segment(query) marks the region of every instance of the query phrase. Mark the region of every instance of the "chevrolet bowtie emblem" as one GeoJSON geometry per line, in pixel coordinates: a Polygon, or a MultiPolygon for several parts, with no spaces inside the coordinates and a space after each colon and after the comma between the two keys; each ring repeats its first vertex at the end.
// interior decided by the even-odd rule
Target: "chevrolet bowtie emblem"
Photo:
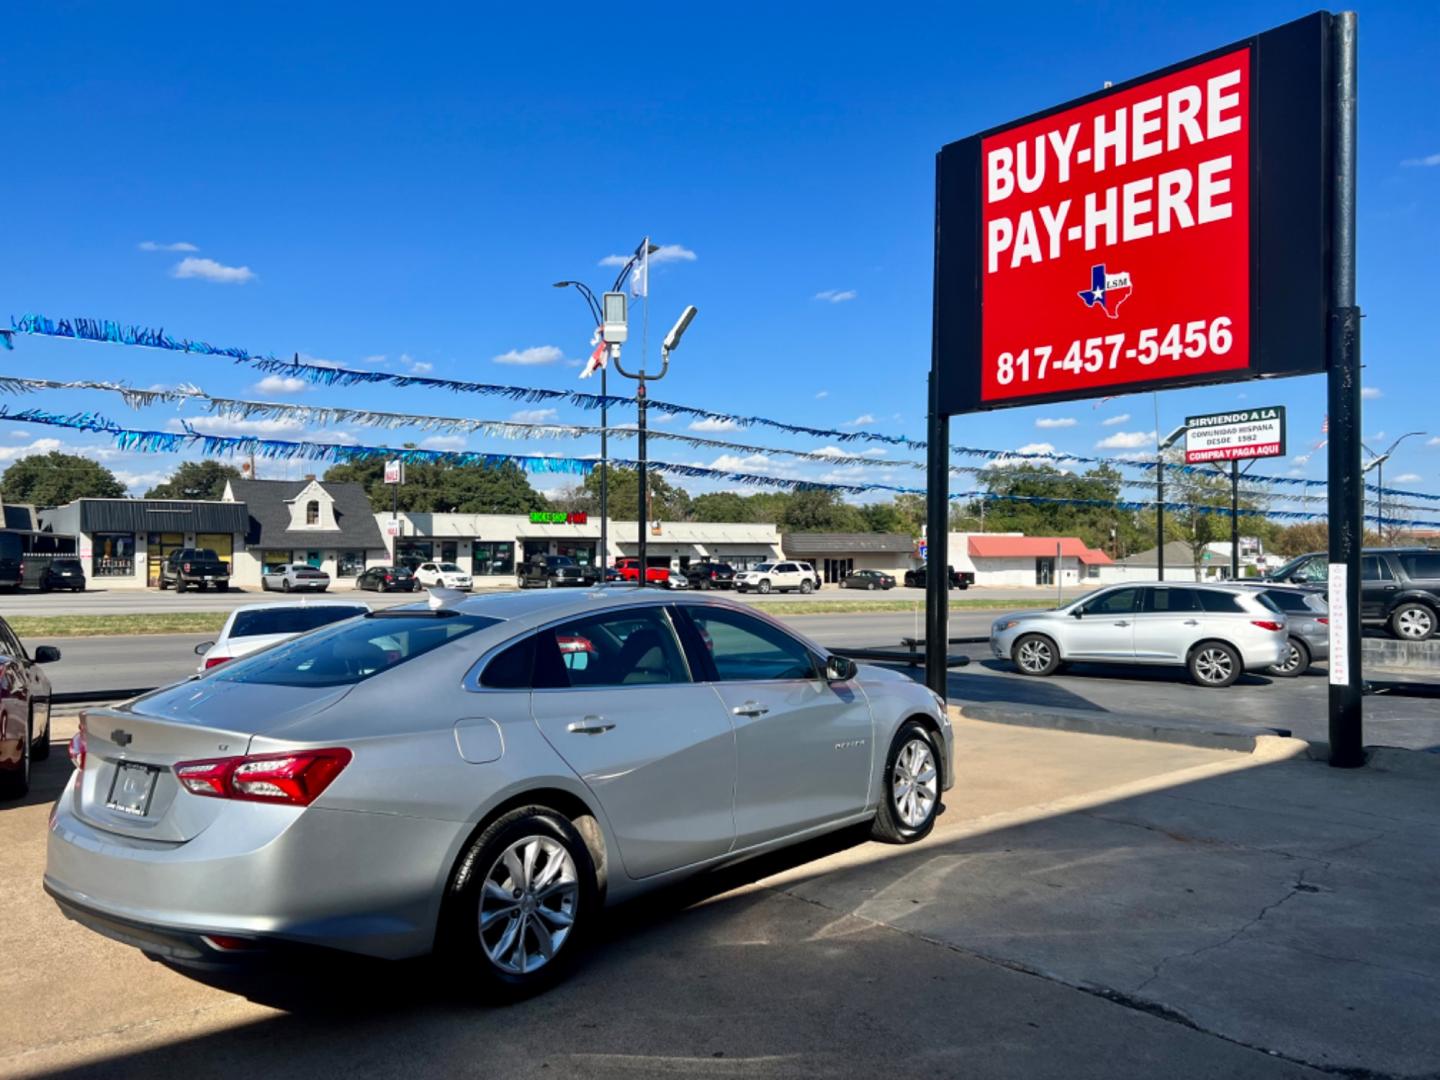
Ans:
{"type": "Polygon", "coordinates": [[[133,741],[133,736],[122,729],[116,729],[112,731],[110,738],[112,742],[118,746],[123,747],[128,745],[133,741]]]}

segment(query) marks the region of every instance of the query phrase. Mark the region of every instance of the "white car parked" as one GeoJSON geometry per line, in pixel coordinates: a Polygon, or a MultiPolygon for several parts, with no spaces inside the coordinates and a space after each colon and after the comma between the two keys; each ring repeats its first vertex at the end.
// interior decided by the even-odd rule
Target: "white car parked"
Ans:
{"type": "Polygon", "coordinates": [[[422,587],[433,587],[437,586],[460,591],[469,591],[473,585],[472,577],[453,562],[427,562],[419,565],[414,572],[414,577],[422,587]]]}
{"type": "Polygon", "coordinates": [[[795,591],[807,594],[815,589],[814,570],[805,565],[794,561],[782,561],[774,563],[761,563],[734,576],[735,588],[742,593],[753,589],[760,593],[795,591]]]}
{"type": "Polygon", "coordinates": [[[1058,609],[1005,615],[993,623],[989,642],[996,658],[1011,660],[1023,675],[1047,676],[1069,661],[1185,666],[1194,682],[1205,687],[1229,687],[1244,671],[1261,672],[1286,660],[1290,650],[1287,616],[1258,590],[1240,585],[1164,583],[1117,586],[1100,590],[1058,609]]]}
{"type": "Polygon", "coordinates": [[[200,673],[228,661],[255,652],[309,631],[367,613],[370,609],[367,604],[349,601],[319,601],[302,600],[245,605],[232,611],[215,641],[198,644],[194,652],[203,658],[196,672],[200,673]]]}

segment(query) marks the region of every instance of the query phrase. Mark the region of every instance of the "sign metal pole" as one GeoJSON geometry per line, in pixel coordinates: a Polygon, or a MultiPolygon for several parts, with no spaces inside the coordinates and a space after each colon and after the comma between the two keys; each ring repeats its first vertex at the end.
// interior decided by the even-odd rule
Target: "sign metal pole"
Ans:
{"type": "Polygon", "coordinates": [[[947,697],[948,606],[949,568],[948,547],[949,477],[948,458],[949,436],[949,417],[941,409],[938,400],[938,381],[933,369],[930,378],[930,405],[927,438],[927,528],[925,629],[926,649],[926,686],[942,697],[947,697]]]}
{"type": "Polygon", "coordinates": [[[1334,193],[1331,220],[1333,260],[1330,306],[1328,392],[1330,438],[1328,447],[1330,596],[1332,613],[1329,700],[1330,765],[1350,769],[1364,764],[1360,608],[1360,559],[1363,535],[1361,451],[1360,316],[1356,295],[1357,18],[1352,11],[1333,16],[1333,103],[1332,160],[1334,193]]]}
{"type": "Polygon", "coordinates": [[[1239,533],[1238,514],[1239,464],[1238,459],[1231,459],[1231,581],[1238,581],[1240,576],[1239,571],[1239,533]]]}

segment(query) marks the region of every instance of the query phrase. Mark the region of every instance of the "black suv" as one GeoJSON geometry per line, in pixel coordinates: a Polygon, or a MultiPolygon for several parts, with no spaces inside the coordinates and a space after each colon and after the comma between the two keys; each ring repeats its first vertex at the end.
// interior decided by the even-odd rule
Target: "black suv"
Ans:
{"type": "Polygon", "coordinates": [[[597,572],[592,567],[581,567],[572,557],[559,555],[537,555],[519,566],[517,573],[517,586],[523,589],[533,585],[545,587],[572,586],[584,586],[596,584],[598,580],[597,572]]]}
{"type": "MultiPolygon", "coordinates": [[[[1419,641],[1431,638],[1440,626],[1440,551],[1423,548],[1398,548],[1394,549],[1367,549],[1362,553],[1361,592],[1361,619],[1368,624],[1385,626],[1392,635],[1403,640],[1419,641]]],[[[1328,586],[1328,554],[1311,553],[1299,557],[1267,575],[1266,580],[1328,586]]]]}
{"type": "Polygon", "coordinates": [[[728,564],[720,562],[702,561],[689,564],[681,572],[688,580],[690,587],[703,590],[715,588],[734,588],[735,569],[728,564]]]}
{"type": "MultiPolygon", "coordinates": [[[[927,565],[923,565],[915,569],[905,571],[903,577],[903,583],[906,587],[923,588],[927,586],[928,576],[927,565]]],[[[974,572],[958,572],[950,565],[948,588],[953,589],[967,590],[974,582],[974,572]]]]}
{"type": "Polygon", "coordinates": [[[82,564],[77,558],[56,558],[46,565],[37,581],[41,591],[68,589],[74,591],[85,591],[86,580],[82,564]]]}

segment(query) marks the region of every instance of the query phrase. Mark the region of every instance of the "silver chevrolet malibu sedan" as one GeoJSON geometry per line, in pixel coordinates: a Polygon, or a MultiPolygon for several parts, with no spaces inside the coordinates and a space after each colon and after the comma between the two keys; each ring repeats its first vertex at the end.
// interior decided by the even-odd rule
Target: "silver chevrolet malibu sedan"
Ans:
{"type": "Polygon", "coordinates": [[[489,1000],[521,996],[551,983],[578,949],[602,907],[684,876],[869,820],[876,839],[905,844],[928,834],[953,779],[951,730],[941,698],[896,672],[854,665],[751,609],[720,599],[595,589],[450,599],[365,614],[216,668],[205,676],[85,715],[70,751],[76,770],[51,815],[44,886],[69,918],[176,964],[215,965],[316,945],[389,959],[435,952],[489,1000]]]}

